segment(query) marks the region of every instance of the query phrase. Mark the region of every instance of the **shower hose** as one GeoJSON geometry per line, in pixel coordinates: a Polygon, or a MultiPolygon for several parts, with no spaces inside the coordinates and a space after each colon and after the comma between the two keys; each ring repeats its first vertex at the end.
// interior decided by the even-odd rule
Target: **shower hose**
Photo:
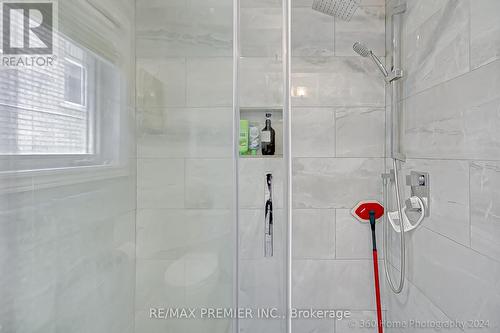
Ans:
{"type": "MultiPolygon", "coordinates": [[[[388,258],[389,256],[388,246],[389,238],[389,222],[385,216],[383,237],[384,241],[384,267],[386,278],[391,289],[396,294],[400,294],[404,286],[405,274],[405,232],[402,221],[403,221],[403,216],[400,191],[399,180],[398,160],[393,157],[394,182],[396,202],[401,227],[400,238],[400,278],[399,283],[396,287],[391,277],[390,268],[389,270],[390,263],[388,258]]],[[[384,190],[384,202],[388,204],[388,196],[390,180],[385,179],[384,182],[385,189],[384,190]]]]}

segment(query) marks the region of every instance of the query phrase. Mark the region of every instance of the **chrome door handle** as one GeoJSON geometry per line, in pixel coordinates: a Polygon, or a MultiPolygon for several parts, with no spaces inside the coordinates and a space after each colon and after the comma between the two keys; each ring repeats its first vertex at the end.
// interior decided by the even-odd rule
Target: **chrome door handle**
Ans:
{"type": "Polygon", "coordinates": [[[274,242],[273,238],[274,234],[273,225],[273,214],[272,187],[272,183],[273,177],[269,172],[266,176],[265,199],[265,219],[264,224],[265,222],[264,233],[264,257],[273,257],[273,250],[274,242]]]}

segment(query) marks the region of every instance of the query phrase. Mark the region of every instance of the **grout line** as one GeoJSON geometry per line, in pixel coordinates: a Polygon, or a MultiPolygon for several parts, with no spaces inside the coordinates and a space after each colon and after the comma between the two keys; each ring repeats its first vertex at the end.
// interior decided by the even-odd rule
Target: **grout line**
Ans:
{"type": "Polygon", "coordinates": [[[334,243],[333,245],[334,253],[333,258],[336,259],[337,259],[337,247],[338,243],[337,232],[337,208],[333,209],[334,225],[334,231],[333,229],[334,235],[333,239],[334,243]]]}
{"type": "Polygon", "coordinates": [[[492,162],[496,163],[500,162],[500,160],[496,160],[492,159],[490,160],[486,159],[462,158],[444,158],[432,157],[428,158],[424,157],[411,157],[407,156],[407,161],[414,160],[435,161],[451,161],[472,162],[470,163],[477,162],[492,162]]]}
{"type": "Polygon", "coordinates": [[[336,56],[337,56],[337,41],[336,37],[337,29],[337,21],[334,16],[333,19],[333,55],[336,56]]]}
{"type": "Polygon", "coordinates": [[[471,22],[472,20],[472,16],[471,3],[469,2],[467,2],[468,10],[468,28],[469,32],[468,39],[468,71],[471,72],[472,70],[472,54],[471,50],[472,44],[472,26],[471,22]]]}
{"type": "MultiPolygon", "coordinates": [[[[224,105],[219,105],[194,106],[186,105],[144,106],[137,107],[138,112],[145,112],[149,110],[169,110],[176,111],[174,110],[182,111],[187,109],[200,110],[209,110],[212,112],[219,112],[228,111],[228,108],[232,110],[232,106],[228,105],[224,105]]],[[[369,109],[380,110],[385,109],[386,106],[382,104],[367,104],[355,105],[333,104],[307,104],[303,105],[299,104],[295,104],[291,106],[295,109],[369,109]]],[[[242,106],[240,107],[243,111],[260,112],[264,113],[264,110],[274,110],[272,109],[282,110],[282,105],[258,105],[256,106],[242,106]]]]}
{"type": "Polygon", "coordinates": [[[137,270],[138,255],[137,246],[138,242],[137,238],[139,203],[138,187],[139,173],[139,160],[138,156],[139,154],[138,139],[140,130],[138,124],[138,117],[139,111],[138,104],[138,84],[137,75],[138,67],[137,44],[137,2],[134,2],[133,9],[133,31],[132,33],[134,38],[133,47],[133,68],[132,72],[133,80],[133,85],[132,90],[134,94],[133,102],[134,118],[133,116],[134,150],[133,159],[135,159],[135,198],[134,221],[134,257],[133,292],[132,302],[133,306],[132,331],[134,333],[137,327],[136,319],[137,309],[136,311],[137,299],[137,292],[138,268],[137,270]]]}
{"type": "MultiPolygon", "coordinates": [[[[232,160],[230,156],[224,157],[189,157],[177,156],[179,157],[171,156],[150,157],[148,156],[140,156],[136,158],[139,160],[181,160],[183,159],[187,161],[190,160],[226,160],[230,161],[232,160]]],[[[368,156],[364,157],[358,156],[317,156],[319,157],[311,156],[295,156],[294,154],[293,159],[340,159],[347,160],[349,159],[354,160],[358,160],[362,159],[367,160],[375,160],[384,159],[384,156],[368,156]]],[[[255,161],[260,160],[258,161],[266,160],[273,161],[282,160],[282,157],[267,158],[265,157],[255,158],[244,158],[241,160],[255,161]]],[[[477,160],[480,161],[485,161],[483,160],[477,160]]]]}
{"type": "Polygon", "coordinates": [[[187,166],[186,159],[182,159],[183,161],[183,207],[180,209],[185,209],[188,207],[187,202],[187,196],[186,198],[187,190],[187,172],[186,168],[187,166]]]}
{"type": "Polygon", "coordinates": [[[184,78],[185,82],[184,91],[184,104],[187,105],[188,105],[188,88],[189,84],[188,79],[188,57],[183,57],[184,63],[184,78]]]}
{"type": "Polygon", "coordinates": [[[424,225],[422,227],[429,231],[446,239],[466,249],[471,251],[480,256],[497,263],[500,263],[500,261],[489,256],[483,253],[478,251],[473,248],[463,244],[447,236],[436,231],[431,229],[424,225]]]}
{"type": "Polygon", "coordinates": [[[332,159],[337,160],[335,159],[354,160],[358,160],[363,159],[367,160],[378,159],[383,159],[386,158],[382,156],[372,157],[360,157],[352,156],[354,157],[341,156],[337,157],[333,156],[329,157],[306,157],[294,156],[294,159],[332,159]]]}
{"type": "MultiPolygon", "coordinates": [[[[292,260],[297,261],[313,261],[318,262],[318,261],[335,263],[336,262],[343,262],[343,263],[347,262],[364,263],[369,262],[371,263],[373,259],[371,258],[373,257],[368,257],[364,258],[309,258],[311,259],[295,258],[292,260]]],[[[383,262],[383,259],[379,258],[378,262],[383,262]]],[[[254,259],[247,259],[250,260],[256,260],[254,259]]]]}
{"type": "Polygon", "coordinates": [[[471,185],[471,164],[469,161],[468,166],[468,214],[469,234],[469,246],[472,250],[472,203],[471,196],[472,198],[471,185]]]}
{"type": "MultiPolygon", "coordinates": [[[[407,284],[408,283],[414,288],[430,303],[440,311],[451,321],[453,317],[449,315],[439,306],[432,300],[428,297],[427,293],[425,292],[419,287],[409,278],[408,277],[405,279],[407,284]]],[[[390,266],[392,266],[394,270],[398,271],[399,273],[399,269],[396,267],[391,263],[390,262],[390,266]]],[[[408,288],[408,287],[409,286],[405,287],[408,288]]],[[[400,308],[397,309],[400,310],[400,308]]]]}
{"type": "Polygon", "coordinates": [[[338,110],[337,109],[333,109],[332,111],[331,109],[333,120],[334,136],[333,155],[336,159],[338,157],[337,155],[339,138],[338,137],[338,123],[337,114],[338,110]]]}

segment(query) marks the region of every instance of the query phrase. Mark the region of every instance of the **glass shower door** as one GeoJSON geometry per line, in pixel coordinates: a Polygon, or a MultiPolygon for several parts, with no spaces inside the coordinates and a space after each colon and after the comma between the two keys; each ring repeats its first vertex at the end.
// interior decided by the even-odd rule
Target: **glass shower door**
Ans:
{"type": "Polygon", "coordinates": [[[137,19],[137,97],[138,119],[138,183],[136,332],[231,332],[232,318],[209,318],[207,313],[201,313],[202,309],[233,308],[235,240],[233,232],[236,225],[233,200],[235,191],[233,172],[233,0],[151,1],[136,1],[137,19]],[[196,309],[195,319],[170,312],[167,319],[152,318],[150,308],[161,310],[196,309]]]}

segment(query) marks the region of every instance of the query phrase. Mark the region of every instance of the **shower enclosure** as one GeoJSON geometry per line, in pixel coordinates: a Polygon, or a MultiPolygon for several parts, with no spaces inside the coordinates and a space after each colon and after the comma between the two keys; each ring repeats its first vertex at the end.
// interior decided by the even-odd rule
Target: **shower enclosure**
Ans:
{"type": "MultiPolygon", "coordinates": [[[[55,66],[0,67],[0,198],[0,332],[152,333],[157,332],[334,333],[376,331],[377,323],[370,226],[356,221],[350,210],[362,200],[378,200],[391,212],[413,195],[405,177],[416,171],[431,175],[430,213],[418,228],[404,234],[405,244],[384,218],[376,229],[381,271],[385,268],[395,282],[392,289],[381,273],[383,318],[386,332],[435,332],[448,327],[450,332],[498,332],[500,328],[500,231],[499,227],[500,149],[500,32],[498,0],[352,0],[348,21],[313,10],[313,0],[61,0],[53,2],[55,66]],[[275,155],[240,153],[240,127],[247,123],[262,130],[268,117],[276,134],[275,155]],[[391,87],[379,71],[382,65],[390,72],[399,66],[402,78],[391,87]],[[399,174],[400,201],[390,181],[391,168],[399,174]],[[318,318],[316,310],[330,310],[328,318],[318,318]],[[384,240],[382,224],[388,226],[388,238],[384,240]]],[[[22,32],[22,17],[12,23],[22,32]]],[[[20,44],[24,37],[9,42],[20,44]]]]}
{"type": "Polygon", "coordinates": [[[385,151],[385,83],[371,60],[359,57],[352,49],[353,42],[363,37],[380,57],[385,56],[385,2],[373,1],[362,5],[349,23],[312,11],[311,2],[253,1],[218,1],[181,2],[137,1],[138,115],[141,125],[138,135],[137,298],[136,330],[185,330],[261,332],[300,332],[346,330],[347,322],[333,319],[283,318],[287,308],[349,310],[356,320],[376,318],[374,297],[369,227],[353,223],[349,210],[361,199],[382,199],[382,179],[385,151]],[[150,307],[181,307],[238,307],[246,309],[271,309],[278,318],[249,318],[209,320],[150,320],[150,307]],[[266,113],[271,113],[272,126],[276,131],[276,154],[271,156],[240,155],[238,150],[240,120],[248,120],[263,128],[266,113]],[[273,230],[266,221],[266,191],[268,175],[272,175],[273,230]],[[272,241],[272,257],[267,250],[269,237],[272,241]]]}

